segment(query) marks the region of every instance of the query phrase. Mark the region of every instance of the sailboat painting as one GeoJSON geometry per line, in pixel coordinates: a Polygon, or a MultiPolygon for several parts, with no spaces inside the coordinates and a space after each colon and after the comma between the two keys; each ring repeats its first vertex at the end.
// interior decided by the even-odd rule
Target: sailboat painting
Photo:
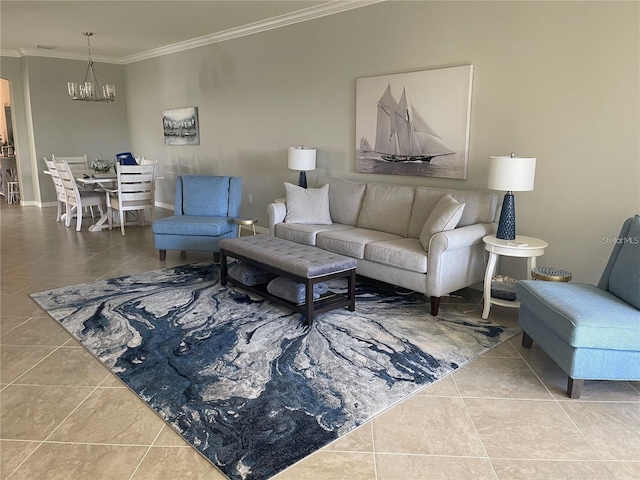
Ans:
{"type": "Polygon", "coordinates": [[[386,174],[413,175],[460,179],[466,179],[467,175],[471,97],[473,66],[467,65],[426,71],[357,79],[356,108],[356,172],[386,174]]]}

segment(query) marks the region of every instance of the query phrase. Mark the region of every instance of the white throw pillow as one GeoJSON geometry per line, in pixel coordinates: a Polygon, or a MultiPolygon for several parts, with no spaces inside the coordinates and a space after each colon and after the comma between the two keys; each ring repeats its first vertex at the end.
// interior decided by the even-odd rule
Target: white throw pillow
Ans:
{"type": "Polygon", "coordinates": [[[324,225],[332,224],[329,207],[329,185],[326,184],[319,188],[303,188],[286,182],[284,183],[286,194],[286,210],[285,223],[324,225]]]}
{"type": "Polygon", "coordinates": [[[465,203],[460,203],[450,194],[446,194],[440,199],[427,219],[422,229],[419,239],[425,251],[428,251],[429,244],[432,236],[437,233],[455,229],[462,216],[465,205],[465,203]]]}

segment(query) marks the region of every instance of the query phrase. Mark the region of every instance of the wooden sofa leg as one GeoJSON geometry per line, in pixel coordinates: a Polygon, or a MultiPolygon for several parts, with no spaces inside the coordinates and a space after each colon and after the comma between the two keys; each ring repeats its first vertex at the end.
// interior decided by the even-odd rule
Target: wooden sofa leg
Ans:
{"type": "Polygon", "coordinates": [[[533,340],[527,333],[523,331],[522,341],[522,345],[523,347],[528,349],[532,347],[533,341],[533,340]]]}
{"type": "Polygon", "coordinates": [[[439,309],[439,308],[441,297],[436,297],[432,296],[430,297],[431,303],[431,315],[433,316],[437,316],[439,309]]]}
{"type": "Polygon", "coordinates": [[[580,398],[581,394],[584,385],[585,379],[575,379],[568,377],[567,389],[567,393],[569,397],[575,399],[580,398]]]}
{"type": "Polygon", "coordinates": [[[166,250],[159,250],[159,258],[161,261],[165,261],[166,259],[166,250]]]}
{"type": "Polygon", "coordinates": [[[185,259],[186,257],[186,251],[180,251],[180,257],[181,259],[185,259]]]}

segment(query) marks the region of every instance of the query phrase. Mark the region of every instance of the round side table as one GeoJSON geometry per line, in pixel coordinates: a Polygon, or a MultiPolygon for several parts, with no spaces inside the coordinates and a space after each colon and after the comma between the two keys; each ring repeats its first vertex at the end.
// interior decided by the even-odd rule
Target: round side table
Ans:
{"type": "Polygon", "coordinates": [[[236,218],[235,217],[234,222],[238,227],[238,237],[240,237],[241,231],[242,226],[245,225],[249,226],[250,225],[252,227],[253,235],[256,235],[255,224],[256,224],[258,220],[254,218],[236,218]]]}
{"type": "Polygon", "coordinates": [[[524,236],[518,236],[513,240],[507,240],[499,239],[493,235],[489,235],[482,238],[485,244],[485,248],[490,254],[485,273],[484,284],[484,307],[482,317],[484,319],[488,318],[489,312],[492,304],[509,307],[520,307],[520,302],[516,300],[511,301],[498,299],[491,297],[491,281],[494,275],[498,258],[500,256],[518,257],[527,259],[527,267],[528,279],[531,279],[531,272],[536,266],[536,257],[540,256],[544,254],[544,250],[548,245],[546,241],[535,238],[524,236]]]}

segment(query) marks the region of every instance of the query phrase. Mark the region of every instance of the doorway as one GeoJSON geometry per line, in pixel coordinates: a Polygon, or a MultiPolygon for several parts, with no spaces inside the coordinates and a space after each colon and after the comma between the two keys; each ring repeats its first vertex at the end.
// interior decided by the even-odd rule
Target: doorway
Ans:
{"type": "Polygon", "coordinates": [[[11,101],[11,86],[9,81],[5,79],[0,79],[0,106],[2,106],[2,112],[0,112],[0,194],[7,203],[16,204],[20,204],[20,188],[19,175],[15,153],[14,130],[11,101]]]}

